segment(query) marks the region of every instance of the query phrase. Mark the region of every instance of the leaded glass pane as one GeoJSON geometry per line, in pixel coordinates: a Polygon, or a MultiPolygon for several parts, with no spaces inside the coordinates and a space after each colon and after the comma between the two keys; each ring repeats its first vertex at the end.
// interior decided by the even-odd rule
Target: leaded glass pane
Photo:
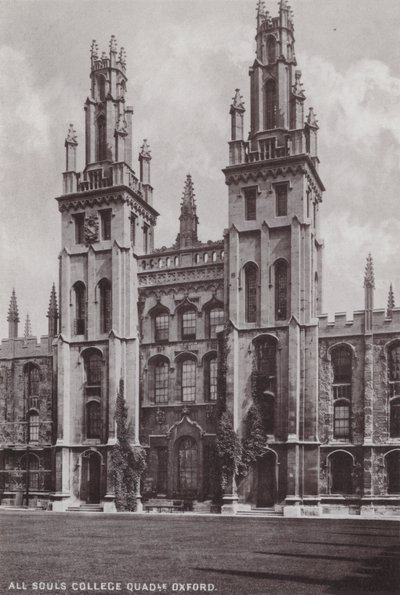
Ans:
{"type": "Polygon", "coordinates": [[[196,339],[196,312],[193,310],[186,310],[182,315],[182,339],[196,339]]]}
{"type": "Polygon", "coordinates": [[[169,371],[169,367],[167,362],[163,361],[156,362],[154,369],[154,392],[155,402],[167,402],[168,400],[169,371]]]}
{"type": "Polygon", "coordinates": [[[336,404],[334,407],[334,438],[349,438],[350,434],[350,410],[349,405],[345,404],[336,404]]]}
{"type": "Polygon", "coordinates": [[[169,337],[169,317],[167,313],[156,314],[155,321],[155,342],[163,341],[167,341],[169,337]]]}
{"type": "Polygon", "coordinates": [[[246,322],[256,322],[257,312],[257,268],[253,265],[247,265],[245,272],[246,296],[246,322]]]}
{"type": "Polygon", "coordinates": [[[212,308],[209,313],[209,334],[210,338],[216,338],[216,331],[217,327],[222,325],[224,321],[224,310],[221,308],[212,308]]]}
{"type": "Polygon", "coordinates": [[[214,401],[217,399],[217,360],[218,359],[214,358],[209,361],[209,400],[214,401]]]}
{"type": "Polygon", "coordinates": [[[101,427],[100,404],[96,401],[90,401],[87,406],[87,439],[100,439],[101,435],[100,431],[101,427]]]}
{"type": "Polygon", "coordinates": [[[196,365],[194,361],[190,360],[187,360],[182,363],[182,401],[195,401],[196,393],[196,365]]]}

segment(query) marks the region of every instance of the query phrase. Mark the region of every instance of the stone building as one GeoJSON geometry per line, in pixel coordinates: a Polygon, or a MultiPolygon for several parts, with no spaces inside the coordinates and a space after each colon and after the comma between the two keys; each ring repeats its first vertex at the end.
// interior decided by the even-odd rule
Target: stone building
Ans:
{"type": "Polygon", "coordinates": [[[147,450],[147,469],[141,485],[141,497],[162,503],[181,500],[195,511],[214,510],[219,503],[224,514],[268,508],[292,516],[343,511],[366,515],[400,511],[400,313],[390,289],[387,311],[373,309],[374,279],[372,258],[366,259],[364,310],[355,312],[353,321],[338,313],[332,323],[322,313],[322,241],[319,235],[319,210],[324,190],[318,171],[317,138],[319,127],[312,107],[305,111],[305,96],[295,55],[293,17],[286,0],[280,0],[278,17],[271,17],[260,1],[257,8],[256,57],[250,69],[251,100],[249,136],[244,133],[245,106],[237,89],[230,107],[229,163],[223,172],[228,189],[229,215],[222,241],[199,242],[194,186],[190,174],[185,178],[177,240],[170,248],[154,249],[156,218],[150,172],[152,154],[145,139],[139,155],[139,177],[135,174],[132,152],[132,108],[126,105],[126,56],[112,35],[109,53],[100,54],[94,41],[91,48],[91,92],[85,103],[85,169],[76,171],[77,136],[71,124],[66,139],[66,170],[63,176],[63,193],[57,200],[62,222],[58,308],[54,287],[48,311],[49,333],[38,342],[26,325],[24,337],[18,337],[19,315],[14,291],[10,300],[9,337],[0,346],[0,455],[2,504],[21,503],[22,499],[64,510],[89,503],[110,511],[115,508],[110,455],[116,441],[115,408],[118,387],[123,379],[132,444],[141,445],[147,450]],[[221,414],[231,425],[228,429],[241,446],[241,461],[220,492],[218,448],[221,441],[221,414]]]}

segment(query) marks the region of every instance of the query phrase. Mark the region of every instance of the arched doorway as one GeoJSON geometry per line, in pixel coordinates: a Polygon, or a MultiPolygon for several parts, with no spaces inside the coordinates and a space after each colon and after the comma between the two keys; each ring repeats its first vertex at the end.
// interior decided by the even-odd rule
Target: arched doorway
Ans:
{"type": "Polygon", "coordinates": [[[256,473],[257,480],[256,503],[256,507],[270,507],[275,504],[276,496],[276,458],[275,453],[269,451],[257,460],[256,473]]]}
{"type": "Polygon", "coordinates": [[[81,482],[80,499],[88,503],[99,503],[101,498],[100,497],[101,466],[101,455],[95,451],[88,451],[82,454],[81,477],[81,482]]]}
{"type": "Polygon", "coordinates": [[[178,444],[177,455],[177,490],[180,497],[185,497],[190,498],[196,496],[198,491],[198,450],[196,442],[192,437],[187,436],[181,439],[178,444]]]}

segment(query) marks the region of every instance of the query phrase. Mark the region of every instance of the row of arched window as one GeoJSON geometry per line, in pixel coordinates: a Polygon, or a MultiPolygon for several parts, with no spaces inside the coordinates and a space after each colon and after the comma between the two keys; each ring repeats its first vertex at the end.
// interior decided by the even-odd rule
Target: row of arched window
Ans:
{"type": "MultiPolygon", "coordinates": [[[[197,339],[198,331],[198,311],[195,306],[187,304],[178,309],[178,338],[185,341],[197,339]]],[[[151,312],[153,329],[154,342],[166,342],[170,340],[170,313],[168,308],[160,305],[151,312]]],[[[206,338],[216,338],[217,327],[223,325],[224,319],[224,309],[220,306],[215,306],[206,309],[205,326],[205,334],[206,338]]]]}
{"type": "MultiPolygon", "coordinates": [[[[354,460],[351,454],[345,451],[340,450],[332,453],[328,456],[329,476],[329,492],[332,494],[343,494],[345,495],[354,493],[354,483],[353,479],[354,467],[354,460]]],[[[385,455],[386,490],[388,494],[400,494],[400,450],[393,450],[385,455]]]]}
{"type": "MultiPolygon", "coordinates": [[[[107,333],[111,330],[112,318],[112,304],[111,299],[112,297],[111,284],[109,280],[104,278],[99,282],[97,287],[98,291],[99,308],[99,332],[102,334],[107,333]]],[[[86,333],[87,319],[87,293],[85,284],[81,281],[77,281],[73,286],[73,292],[75,312],[73,331],[75,335],[82,335],[86,333]]]]}
{"type": "MultiPolygon", "coordinates": [[[[167,357],[160,355],[153,358],[149,361],[147,373],[148,399],[156,403],[168,403],[171,399],[171,392],[174,391],[174,395],[172,401],[178,399],[183,402],[195,402],[197,400],[199,378],[197,370],[198,366],[197,361],[195,357],[188,354],[178,359],[176,365],[174,378],[171,377],[171,371],[170,362],[167,357]]],[[[217,397],[217,356],[214,351],[203,358],[203,373],[204,401],[215,401],[217,397]]]]}
{"type": "MultiPolygon", "coordinates": [[[[177,256],[173,257],[168,256],[164,258],[142,260],[141,266],[143,270],[155,268],[167,268],[180,265],[180,256],[176,255],[177,256]]],[[[194,256],[194,264],[201,264],[211,262],[218,262],[218,260],[224,261],[224,250],[218,251],[211,251],[213,252],[197,253],[194,256]]]]}
{"type": "MultiPolygon", "coordinates": [[[[335,439],[350,439],[351,435],[351,416],[352,382],[353,354],[352,349],[346,345],[341,345],[331,349],[331,360],[333,379],[332,385],[333,405],[333,435],[335,439]]],[[[387,359],[388,367],[388,373],[387,377],[389,386],[389,436],[395,438],[400,438],[400,342],[396,342],[389,346],[387,359]]]]}
{"type": "MultiPolygon", "coordinates": [[[[288,320],[289,312],[289,280],[288,265],[287,261],[283,259],[278,259],[273,266],[275,294],[275,320],[280,321],[288,320]]],[[[245,318],[246,322],[256,322],[258,317],[259,303],[259,286],[260,286],[258,266],[252,262],[248,262],[244,267],[245,303],[245,318]]]]}

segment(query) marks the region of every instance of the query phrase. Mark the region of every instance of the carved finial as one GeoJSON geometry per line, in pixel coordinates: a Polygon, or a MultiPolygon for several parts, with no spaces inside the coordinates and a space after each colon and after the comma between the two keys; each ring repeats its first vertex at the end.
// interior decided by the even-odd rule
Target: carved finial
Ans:
{"type": "Polygon", "coordinates": [[[50,295],[49,305],[47,315],[48,318],[57,318],[59,317],[58,313],[58,309],[56,293],[55,285],[53,282],[53,284],[50,295]]]}
{"type": "Polygon", "coordinates": [[[77,142],[77,134],[72,123],[70,123],[69,126],[66,139],[65,140],[66,143],[75,145],[79,144],[77,142]]]}
{"type": "Polygon", "coordinates": [[[110,52],[115,53],[117,53],[117,41],[115,35],[111,35],[110,44],[109,42],[110,52]]]}
{"type": "Polygon", "coordinates": [[[308,125],[312,127],[318,128],[318,120],[316,119],[316,115],[314,112],[314,111],[313,107],[309,107],[309,112],[306,120],[308,125]]]}
{"type": "Polygon", "coordinates": [[[195,198],[194,187],[191,175],[189,172],[186,177],[185,183],[182,200],[182,206],[189,206],[189,204],[191,208],[195,207],[195,198]]]}
{"type": "Polygon", "coordinates": [[[257,15],[257,17],[261,17],[265,16],[266,12],[265,0],[258,0],[256,9],[257,15]]]}
{"type": "Polygon", "coordinates": [[[126,51],[124,47],[121,47],[120,50],[119,54],[119,58],[118,60],[120,64],[124,67],[126,66],[126,51]]]}
{"type": "Polygon", "coordinates": [[[94,60],[98,59],[98,53],[99,49],[96,40],[92,40],[91,49],[90,47],[91,54],[91,58],[94,60]]]}
{"type": "Polygon", "coordinates": [[[282,10],[290,10],[291,7],[288,4],[288,0],[279,0],[279,9],[282,10]]]}
{"type": "Polygon", "coordinates": [[[394,307],[395,309],[395,301],[392,283],[390,283],[389,294],[388,292],[387,312],[387,317],[390,318],[392,317],[392,311],[394,307]]]}
{"type": "Polygon", "coordinates": [[[370,252],[367,257],[367,260],[365,269],[364,282],[364,286],[365,288],[369,287],[373,289],[375,288],[375,281],[374,277],[373,260],[370,252]]]}
{"type": "Polygon", "coordinates": [[[234,95],[231,107],[236,110],[243,111],[245,111],[243,98],[240,94],[240,90],[238,88],[236,89],[235,90],[235,95],[234,95]]]}
{"type": "Polygon", "coordinates": [[[101,57],[102,60],[106,60],[107,58],[108,57],[106,52],[104,51],[103,50],[101,57]]]}
{"type": "Polygon", "coordinates": [[[141,147],[140,154],[140,156],[144,158],[151,159],[151,154],[150,147],[147,141],[147,139],[143,139],[143,143],[141,147]]]}
{"type": "Polygon", "coordinates": [[[19,315],[17,301],[15,291],[13,288],[11,296],[8,313],[7,321],[10,322],[19,322],[19,315]]]}
{"type": "Polygon", "coordinates": [[[25,339],[32,336],[31,322],[30,319],[29,313],[27,313],[25,321],[24,332],[24,337],[25,339]]]}
{"type": "MultiPolygon", "coordinates": [[[[298,97],[304,98],[304,90],[302,89],[303,85],[301,82],[302,73],[300,70],[296,70],[295,73],[295,83],[293,86],[293,93],[298,97]]],[[[307,122],[310,123],[308,120],[314,116],[315,119],[315,115],[309,113],[307,117],[307,122]]]]}

